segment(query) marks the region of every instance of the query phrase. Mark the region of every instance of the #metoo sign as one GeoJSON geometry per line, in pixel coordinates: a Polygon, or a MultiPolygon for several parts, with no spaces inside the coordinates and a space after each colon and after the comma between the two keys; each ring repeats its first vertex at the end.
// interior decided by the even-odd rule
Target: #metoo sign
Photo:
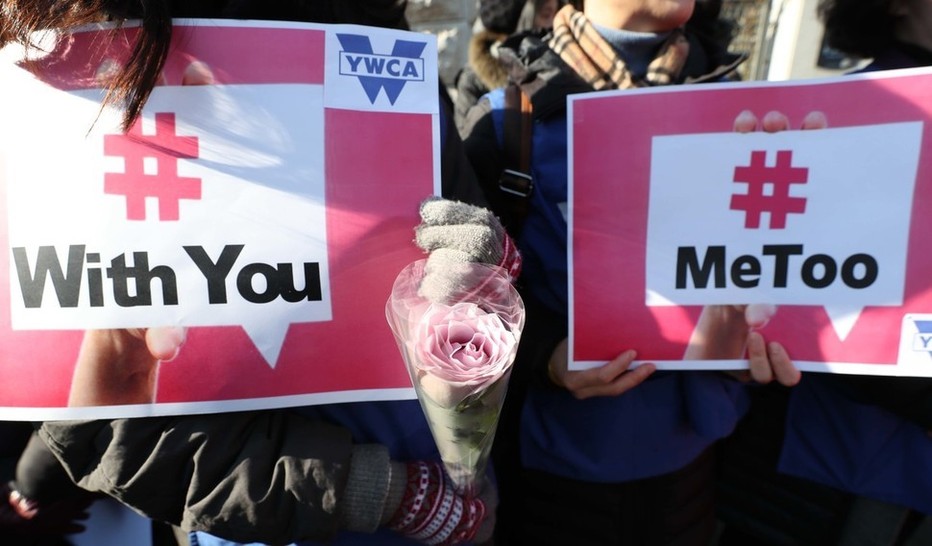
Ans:
{"type": "Polygon", "coordinates": [[[765,304],[822,305],[827,309],[839,336],[845,337],[852,324],[844,318],[854,305],[902,305],[910,211],[923,127],[921,122],[814,131],[790,131],[774,134],[723,134],[656,137],[652,144],[651,179],[647,234],[647,305],[765,304]]]}
{"type": "Polygon", "coordinates": [[[5,418],[52,418],[77,415],[66,404],[83,331],[171,326],[187,329],[187,339],[175,361],[161,364],[155,405],[102,409],[91,416],[177,413],[414,396],[384,316],[384,305],[396,273],[421,255],[412,242],[419,202],[439,189],[439,121],[435,42],[431,36],[361,27],[298,24],[176,21],[171,56],[137,123],[124,132],[120,110],[100,107],[107,78],[126,60],[136,29],[87,28],[78,30],[44,56],[8,48],[1,52],[5,99],[0,106],[0,179],[6,220],[0,233],[6,248],[0,302],[1,367],[0,412],[5,418]]]}
{"type": "Polygon", "coordinates": [[[920,70],[795,83],[765,84],[720,84],[659,91],[596,94],[572,100],[571,287],[573,368],[593,367],[632,347],[638,350],[639,358],[667,369],[725,369],[746,367],[743,353],[720,354],[697,347],[747,333],[745,320],[732,332],[704,330],[700,313],[718,306],[741,313],[751,304],[777,309],[761,331],[765,338],[783,343],[798,366],[803,370],[886,375],[932,375],[932,329],[926,328],[932,315],[932,270],[922,243],[932,224],[924,205],[932,195],[932,160],[927,152],[932,111],[929,72],[920,70]],[[762,116],[771,110],[786,113],[795,127],[811,111],[823,111],[829,123],[824,130],[736,133],[730,127],[744,109],[762,116]],[[599,141],[612,143],[613,155],[599,149],[599,141]],[[626,121],[616,130],[600,119],[626,121]],[[867,113],[858,104],[878,105],[867,113]]]}

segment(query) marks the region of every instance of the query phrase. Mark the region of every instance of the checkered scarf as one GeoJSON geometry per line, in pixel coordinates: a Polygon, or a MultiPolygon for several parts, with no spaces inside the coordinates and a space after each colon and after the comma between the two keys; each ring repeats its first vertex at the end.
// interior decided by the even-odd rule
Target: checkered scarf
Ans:
{"type": "Polygon", "coordinates": [[[689,45],[681,30],[674,31],[659,49],[658,53],[648,67],[646,75],[641,80],[632,75],[611,45],[598,33],[582,12],[578,11],[571,5],[566,5],[556,15],[553,24],[553,35],[548,46],[568,65],[595,90],[612,89],[621,89],[670,84],[676,80],[685,63],[689,50],[689,45]]]}

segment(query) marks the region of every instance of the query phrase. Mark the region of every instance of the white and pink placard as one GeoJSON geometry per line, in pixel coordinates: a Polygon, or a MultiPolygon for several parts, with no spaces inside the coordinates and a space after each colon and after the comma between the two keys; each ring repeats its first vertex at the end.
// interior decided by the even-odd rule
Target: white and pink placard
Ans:
{"type": "Polygon", "coordinates": [[[439,106],[435,39],[428,35],[355,26],[181,19],[175,23],[170,57],[137,123],[126,133],[120,128],[122,111],[101,107],[104,83],[126,59],[139,29],[130,24],[123,28],[89,27],[76,31],[49,53],[8,49],[0,51],[3,94],[0,103],[0,207],[6,218],[0,229],[0,378],[0,418],[36,420],[80,416],[123,416],[180,413],[413,397],[409,378],[383,314],[395,274],[423,254],[412,243],[419,201],[439,191],[439,106]],[[187,339],[177,359],[160,364],[155,404],[76,409],[66,407],[77,354],[85,330],[139,328],[174,325],[187,328],[187,339]]]}
{"type": "Polygon", "coordinates": [[[748,366],[740,349],[732,355],[715,354],[707,360],[692,359],[700,313],[715,306],[775,306],[776,312],[760,331],[767,340],[780,341],[801,370],[880,375],[932,376],[932,255],[927,248],[932,219],[932,70],[919,69],[792,82],[715,84],[582,95],[570,99],[571,187],[568,206],[571,231],[571,359],[574,370],[598,366],[630,348],[638,350],[638,362],[650,361],[665,369],[740,369],[748,366]],[[760,118],[772,110],[787,115],[792,128],[787,131],[735,133],[734,121],[745,109],[760,118]],[[819,130],[798,130],[806,114],[817,111],[824,113],[829,126],[819,130]]]}

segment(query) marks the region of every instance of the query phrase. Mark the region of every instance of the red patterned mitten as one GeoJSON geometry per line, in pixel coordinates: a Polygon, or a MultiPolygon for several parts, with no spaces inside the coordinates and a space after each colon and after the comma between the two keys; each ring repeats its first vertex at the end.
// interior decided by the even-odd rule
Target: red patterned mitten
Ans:
{"type": "Polygon", "coordinates": [[[452,484],[446,479],[441,465],[436,462],[414,462],[407,464],[407,482],[405,492],[400,505],[388,525],[392,529],[423,544],[450,546],[472,541],[475,537],[486,517],[486,505],[480,498],[468,498],[457,494],[452,484]]]}

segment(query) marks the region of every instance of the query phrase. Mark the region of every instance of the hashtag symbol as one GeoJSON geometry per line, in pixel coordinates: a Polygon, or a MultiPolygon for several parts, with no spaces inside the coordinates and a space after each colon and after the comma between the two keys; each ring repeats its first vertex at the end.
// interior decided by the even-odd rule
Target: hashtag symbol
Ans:
{"type": "Polygon", "coordinates": [[[808,168],[792,167],[792,150],[777,151],[776,165],[771,167],[766,166],[767,153],[763,151],[752,151],[750,165],[735,167],[733,182],[747,184],[747,194],[732,194],[730,210],[745,211],[745,228],[760,228],[761,214],[766,212],[770,213],[769,229],[785,229],[787,216],[792,213],[802,214],[806,207],[806,199],[802,197],[793,197],[789,195],[792,184],[804,184],[808,182],[808,168]],[[768,195],[764,192],[768,187],[772,190],[768,195]]]}
{"type": "Polygon", "coordinates": [[[179,177],[178,172],[178,159],[194,159],[199,157],[198,137],[183,137],[176,134],[175,114],[158,112],[155,116],[156,135],[143,135],[141,123],[137,121],[127,134],[104,135],[104,155],[124,158],[124,173],[105,173],[104,193],[126,197],[127,220],[146,220],[145,204],[146,198],[154,198],[158,201],[159,221],[178,221],[179,215],[180,199],[197,200],[201,198],[201,178],[179,177]],[[147,170],[146,159],[155,164],[147,170]]]}

